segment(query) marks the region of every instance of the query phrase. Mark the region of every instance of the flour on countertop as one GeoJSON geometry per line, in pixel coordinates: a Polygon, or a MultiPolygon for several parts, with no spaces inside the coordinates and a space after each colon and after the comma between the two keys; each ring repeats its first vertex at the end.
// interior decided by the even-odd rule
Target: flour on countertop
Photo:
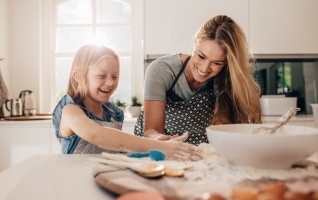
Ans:
{"type": "Polygon", "coordinates": [[[224,196],[229,196],[233,185],[234,185],[247,179],[252,180],[271,179],[280,180],[299,179],[307,177],[318,177],[318,170],[314,165],[310,165],[306,168],[275,169],[263,169],[247,166],[243,166],[234,164],[225,158],[220,155],[212,148],[211,144],[203,143],[199,145],[199,148],[202,152],[203,160],[195,162],[192,162],[193,168],[186,171],[185,177],[190,181],[192,181],[198,185],[206,188],[207,185],[211,186],[211,190],[206,192],[216,192],[221,194],[224,196]]]}

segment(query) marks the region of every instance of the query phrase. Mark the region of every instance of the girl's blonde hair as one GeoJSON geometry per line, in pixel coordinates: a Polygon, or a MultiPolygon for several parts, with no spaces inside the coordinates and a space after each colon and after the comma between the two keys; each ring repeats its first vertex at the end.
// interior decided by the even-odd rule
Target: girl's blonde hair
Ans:
{"type": "Polygon", "coordinates": [[[120,62],[119,57],[117,53],[111,49],[104,46],[94,45],[85,45],[80,48],[77,52],[75,56],[72,64],[72,68],[70,73],[67,91],[67,94],[71,96],[76,102],[80,102],[84,100],[86,96],[87,92],[85,79],[89,67],[97,65],[100,61],[106,58],[112,58],[116,60],[120,69],[120,62]],[[76,80],[74,79],[76,75],[76,80]]]}
{"type": "Polygon", "coordinates": [[[207,21],[198,31],[195,36],[195,43],[198,43],[202,40],[213,40],[217,42],[224,51],[226,53],[227,63],[222,70],[216,77],[216,88],[218,92],[217,102],[217,107],[212,118],[212,124],[235,123],[262,123],[260,100],[259,99],[261,92],[260,87],[254,78],[253,74],[254,72],[254,68],[250,61],[253,56],[249,53],[249,49],[246,37],[243,31],[235,21],[229,17],[224,15],[218,15],[207,21]]]}

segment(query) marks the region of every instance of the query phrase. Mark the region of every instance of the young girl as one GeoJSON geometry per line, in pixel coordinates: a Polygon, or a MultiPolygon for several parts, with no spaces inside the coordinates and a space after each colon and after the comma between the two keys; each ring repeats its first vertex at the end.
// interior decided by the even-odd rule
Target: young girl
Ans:
{"type": "Polygon", "coordinates": [[[121,131],[124,116],[122,110],[117,107],[112,103],[108,102],[110,97],[116,89],[118,85],[120,71],[119,56],[112,50],[103,46],[89,45],[85,45],[79,49],[74,58],[70,75],[68,86],[67,93],[59,102],[53,112],[53,122],[56,136],[61,140],[62,154],[97,154],[106,151],[116,151],[120,152],[139,151],[148,151],[153,148],[163,151],[168,157],[175,159],[189,159],[196,160],[198,156],[195,146],[183,142],[187,137],[187,133],[181,136],[165,142],[136,136],[121,131]]]}

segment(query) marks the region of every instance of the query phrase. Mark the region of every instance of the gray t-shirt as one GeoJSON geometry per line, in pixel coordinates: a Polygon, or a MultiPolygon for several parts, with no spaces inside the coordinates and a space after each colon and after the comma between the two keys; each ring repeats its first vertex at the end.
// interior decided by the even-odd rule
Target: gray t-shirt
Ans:
{"type": "MultiPolygon", "coordinates": [[[[174,54],[172,55],[167,55],[157,59],[150,64],[147,69],[146,74],[145,81],[144,100],[151,100],[166,101],[166,93],[171,87],[178,74],[182,67],[182,62],[181,62],[179,54],[174,54]]],[[[182,73],[174,87],[173,90],[178,96],[185,100],[192,98],[196,93],[192,92],[187,82],[184,74],[182,73]]]]}

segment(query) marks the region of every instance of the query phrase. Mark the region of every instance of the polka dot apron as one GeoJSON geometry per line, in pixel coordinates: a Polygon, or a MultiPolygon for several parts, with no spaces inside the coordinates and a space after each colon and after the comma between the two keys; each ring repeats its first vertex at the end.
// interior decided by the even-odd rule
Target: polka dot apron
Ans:
{"type": "MultiPolygon", "coordinates": [[[[188,130],[189,135],[186,141],[187,142],[195,145],[199,145],[201,143],[208,143],[206,133],[206,129],[209,125],[214,108],[215,104],[214,80],[212,79],[202,88],[189,100],[184,100],[177,95],[173,92],[173,88],[177,82],[180,76],[183,72],[188,61],[190,58],[189,56],[184,63],[181,69],[173,83],[171,87],[166,93],[167,98],[166,99],[165,123],[164,134],[173,136],[172,135],[176,134],[181,135],[188,130]]],[[[136,123],[134,131],[135,135],[143,136],[144,128],[144,112],[142,111],[139,116],[136,123]]]]}

